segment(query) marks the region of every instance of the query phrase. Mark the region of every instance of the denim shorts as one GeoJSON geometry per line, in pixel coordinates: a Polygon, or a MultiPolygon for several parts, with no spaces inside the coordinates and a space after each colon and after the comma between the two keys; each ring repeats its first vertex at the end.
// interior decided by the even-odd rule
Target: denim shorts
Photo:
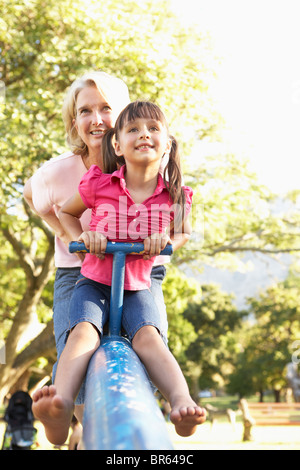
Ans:
{"type": "MultiPolygon", "coordinates": [[[[111,287],[97,282],[80,275],[75,287],[70,304],[70,330],[76,326],[79,322],[88,322],[94,325],[102,337],[104,326],[109,321],[109,312],[111,287]]],[[[150,325],[154,327],[160,332],[160,314],[150,289],[133,291],[124,290],[122,321],[122,326],[130,341],[131,341],[138,330],[143,326],[150,325]]]]}
{"type": "MultiPolygon", "coordinates": [[[[54,288],[53,316],[54,324],[54,330],[57,353],[57,360],[58,361],[66,343],[67,334],[70,329],[70,302],[75,285],[80,275],[80,267],[76,268],[58,268],[56,272],[54,288]]],[[[162,265],[153,267],[151,274],[151,285],[150,289],[153,295],[154,300],[160,315],[159,325],[160,323],[160,333],[166,345],[167,343],[167,336],[168,326],[166,310],[162,289],[162,283],[166,273],[166,268],[162,265]]],[[[84,383],[78,395],[75,404],[84,404],[84,383]]],[[[54,382],[57,366],[57,361],[53,367],[52,380],[54,382]]],[[[123,314],[126,310],[126,303],[124,303],[123,310],[123,314]]]]}

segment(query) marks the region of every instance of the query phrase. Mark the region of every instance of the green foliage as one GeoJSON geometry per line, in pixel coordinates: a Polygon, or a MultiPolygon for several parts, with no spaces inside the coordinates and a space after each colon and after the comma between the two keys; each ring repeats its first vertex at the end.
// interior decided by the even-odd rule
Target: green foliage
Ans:
{"type": "Polygon", "coordinates": [[[166,278],[163,284],[163,288],[164,294],[168,317],[169,329],[169,346],[173,353],[181,364],[184,365],[186,361],[186,357],[185,352],[192,341],[197,337],[192,323],[185,318],[182,314],[186,309],[189,302],[193,300],[196,301],[201,298],[201,292],[200,285],[194,280],[189,278],[178,270],[176,267],[171,265],[168,270],[166,278]]]}
{"type": "Polygon", "coordinates": [[[237,356],[236,369],[230,378],[228,391],[245,395],[266,390],[275,390],[279,391],[287,385],[285,378],[286,365],[292,361],[293,343],[300,338],[300,310],[299,303],[300,289],[299,278],[291,274],[286,281],[275,284],[260,294],[258,299],[249,299],[250,305],[250,311],[255,315],[255,322],[252,326],[247,328],[247,335],[245,339],[242,352],[237,356]]]}
{"type": "Polygon", "coordinates": [[[202,52],[207,51],[208,43],[198,31],[186,31],[180,24],[180,20],[171,12],[168,1],[127,1],[122,3],[112,0],[100,4],[95,0],[90,0],[87,5],[77,0],[48,1],[38,0],[16,0],[9,2],[0,0],[2,16],[0,27],[0,77],[6,87],[6,104],[0,123],[0,134],[6,137],[1,142],[1,168],[4,176],[2,190],[4,194],[18,193],[17,183],[22,184],[40,164],[64,149],[64,132],[61,117],[62,100],[66,89],[76,77],[90,69],[102,69],[124,79],[130,90],[132,99],[141,98],[154,100],[162,106],[174,130],[182,129],[182,123],[195,125],[199,134],[208,133],[214,124],[213,117],[205,125],[199,110],[205,107],[200,105],[207,99],[207,84],[211,71],[206,70],[201,59],[202,52]]]}
{"type": "Polygon", "coordinates": [[[233,300],[231,296],[221,291],[219,287],[215,285],[204,285],[202,288],[202,294],[201,299],[196,302],[190,301],[187,308],[184,313],[184,317],[193,324],[196,332],[196,337],[186,352],[187,359],[197,367],[200,365],[200,372],[197,378],[199,387],[203,389],[209,387],[218,387],[223,386],[227,375],[232,369],[232,359],[236,353],[236,341],[232,333],[241,325],[241,321],[245,312],[239,312],[233,304],[233,300]]]}
{"type": "Polygon", "coordinates": [[[12,248],[8,241],[6,241],[0,232],[0,270],[1,274],[0,283],[0,313],[1,328],[0,339],[4,339],[6,336],[11,326],[13,319],[13,314],[22,296],[21,292],[25,287],[24,274],[22,269],[16,263],[12,248]]]}
{"type": "Polygon", "coordinates": [[[299,251],[299,231],[300,215],[295,201],[289,204],[288,209],[280,209],[283,205],[281,201],[265,187],[258,184],[256,175],[250,171],[248,161],[229,154],[203,158],[198,168],[187,169],[185,176],[185,182],[194,188],[192,217],[194,218],[194,225],[200,233],[200,240],[195,236],[180,252],[175,254],[176,261],[181,263],[188,262],[190,267],[200,270],[203,263],[228,269],[234,270],[241,266],[243,253],[251,251],[265,253],[271,256],[277,253],[299,251]]]}

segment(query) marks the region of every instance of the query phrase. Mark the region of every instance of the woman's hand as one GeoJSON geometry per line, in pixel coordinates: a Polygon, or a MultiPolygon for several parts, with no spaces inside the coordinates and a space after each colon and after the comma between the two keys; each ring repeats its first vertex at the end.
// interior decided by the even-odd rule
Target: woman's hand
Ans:
{"type": "Polygon", "coordinates": [[[154,256],[158,256],[162,250],[166,247],[167,244],[172,244],[172,242],[168,234],[164,233],[155,233],[148,237],[144,240],[144,248],[145,254],[143,255],[143,259],[148,260],[152,257],[154,256]]]}
{"type": "Polygon", "coordinates": [[[100,259],[104,259],[105,252],[107,244],[107,239],[105,236],[98,232],[92,231],[88,231],[84,232],[79,236],[78,241],[83,241],[85,245],[89,250],[90,254],[94,254],[95,255],[100,259]]]}

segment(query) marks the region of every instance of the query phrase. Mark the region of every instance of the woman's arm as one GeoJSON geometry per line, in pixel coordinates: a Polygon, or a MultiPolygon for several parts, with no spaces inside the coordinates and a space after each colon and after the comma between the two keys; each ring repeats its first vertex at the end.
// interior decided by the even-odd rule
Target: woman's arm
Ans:
{"type": "Polygon", "coordinates": [[[72,240],[68,238],[58,218],[55,213],[52,207],[49,212],[44,214],[40,214],[36,209],[33,202],[32,196],[32,192],[31,179],[29,179],[25,184],[23,192],[24,199],[32,210],[49,225],[54,232],[56,236],[62,240],[66,244],[72,240]]]}

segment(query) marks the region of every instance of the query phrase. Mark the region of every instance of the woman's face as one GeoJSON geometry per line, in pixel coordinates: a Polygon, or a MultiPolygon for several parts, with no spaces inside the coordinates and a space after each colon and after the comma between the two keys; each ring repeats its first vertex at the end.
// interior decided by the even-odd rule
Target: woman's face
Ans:
{"type": "Polygon", "coordinates": [[[89,154],[95,151],[100,150],[104,133],[114,125],[113,112],[106,100],[96,87],[92,86],[88,86],[80,91],[77,97],[76,108],[76,117],[74,121],[75,126],[79,135],[88,148],[89,154]]]}

